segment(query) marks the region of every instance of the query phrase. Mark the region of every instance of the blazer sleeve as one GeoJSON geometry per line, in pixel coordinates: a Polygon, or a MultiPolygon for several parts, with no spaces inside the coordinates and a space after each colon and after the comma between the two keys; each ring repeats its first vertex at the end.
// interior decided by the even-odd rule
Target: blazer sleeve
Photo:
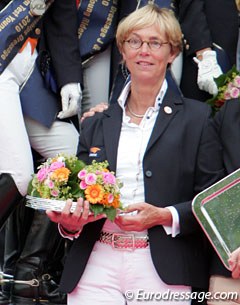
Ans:
{"type": "MultiPolygon", "coordinates": [[[[194,190],[195,194],[197,194],[223,178],[226,174],[223,162],[223,151],[221,142],[217,131],[214,126],[213,120],[211,116],[210,110],[202,127],[201,136],[199,142],[198,154],[197,155],[195,173],[194,190]]],[[[177,210],[179,214],[180,226],[180,235],[192,234],[196,225],[197,220],[193,217],[192,210],[192,201],[177,204],[174,206],[177,210]]],[[[198,226],[199,231],[201,226],[198,226]]]]}
{"type": "Polygon", "coordinates": [[[212,45],[212,39],[208,24],[207,19],[205,12],[205,5],[204,0],[180,0],[178,6],[179,22],[181,26],[184,37],[184,46],[186,54],[191,56],[195,55],[195,52],[204,48],[211,47],[212,45]]]}
{"type": "Polygon", "coordinates": [[[58,85],[60,88],[65,84],[73,82],[82,83],[82,69],[77,32],[78,26],[76,0],[55,0],[46,17],[44,24],[45,37],[51,56],[55,72],[58,85]]]}

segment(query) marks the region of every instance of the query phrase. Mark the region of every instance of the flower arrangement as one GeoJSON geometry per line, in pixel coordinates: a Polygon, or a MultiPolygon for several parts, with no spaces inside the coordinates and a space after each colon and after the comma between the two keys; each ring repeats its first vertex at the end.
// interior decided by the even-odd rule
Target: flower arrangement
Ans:
{"type": "Polygon", "coordinates": [[[33,175],[33,177],[29,184],[28,193],[31,196],[52,200],[64,200],[71,199],[76,201],[79,197],[81,197],[89,201],[91,213],[92,211],[95,216],[99,214],[105,214],[112,221],[116,217],[117,209],[121,209],[120,194],[120,188],[122,187],[122,183],[115,177],[114,172],[108,171],[108,161],[98,162],[94,160],[91,165],[87,165],[75,156],[69,156],[62,154],[58,154],[56,157],[48,159],[38,167],[37,173],[33,175]]]}
{"type": "Polygon", "coordinates": [[[236,66],[233,66],[226,74],[222,74],[217,78],[214,79],[216,83],[218,89],[218,93],[212,97],[213,98],[207,100],[207,103],[211,105],[214,112],[214,113],[218,111],[225,102],[225,101],[230,99],[239,98],[240,96],[240,73],[236,68],[236,66]]]}

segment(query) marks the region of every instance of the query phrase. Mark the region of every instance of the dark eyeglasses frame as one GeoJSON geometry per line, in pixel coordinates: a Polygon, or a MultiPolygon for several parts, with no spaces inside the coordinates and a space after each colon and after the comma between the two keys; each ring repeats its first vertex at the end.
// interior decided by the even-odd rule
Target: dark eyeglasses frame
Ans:
{"type": "Polygon", "coordinates": [[[167,44],[169,44],[169,42],[157,42],[159,43],[159,47],[152,47],[151,44],[152,42],[156,42],[156,40],[148,41],[141,41],[143,40],[139,39],[140,44],[139,47],[133,47],[130,43],[132,39],[130,39],[122,41],[125,43],[128,43],[129,47],[136,50],[141,48],[144,43],[146,43],[148,45],[149,49],[153,50],[153,51],[161,49],[162,45],[167,44]]]}

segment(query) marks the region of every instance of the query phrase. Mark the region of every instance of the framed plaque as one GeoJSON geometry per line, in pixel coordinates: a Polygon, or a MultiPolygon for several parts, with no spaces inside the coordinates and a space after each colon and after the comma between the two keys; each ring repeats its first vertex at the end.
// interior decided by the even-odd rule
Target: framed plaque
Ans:
{"type": "Polygon", "coordinates": [[[240,246],[240,168],[234,172],[197,195],[192,202],[192,209],[195,216],[211,243],[226,268],[230,270],[228,260],[230,253],[240,246]]]}

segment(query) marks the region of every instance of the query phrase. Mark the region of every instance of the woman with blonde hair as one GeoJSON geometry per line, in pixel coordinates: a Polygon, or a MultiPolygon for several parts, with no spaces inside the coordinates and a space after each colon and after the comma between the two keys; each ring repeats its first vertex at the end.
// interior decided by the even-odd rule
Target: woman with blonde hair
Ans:
{"type": "Polygon", "coordinates": [[[119,49],[131,75],[131,79],[124,88],[117,102],[110,105],[107,110],[83,121],[78,156],[87,163],[91,163],[93,159],[100,161],[108,160],[109,167],[124,184],[121,190],[121,201],[126,210],[112,222],[103,215],[96,217],[89,215],[89,203],[80,198],[74,212],[70,214],[71,200],[68,200],[61,214],[48,210],[47,214],[52,221],[59,223],[59,230],[64,237],[72,239],[73,243],[67,256],[61,281],[61,290],[68,294],[68,305],[90,304],[133,305],[140,303],[156,305],[161,303],[175,305],[180,303],[185,305],[191,303],[191,287],[208,287],[208,273],[205,249],[205,238],[191,211],[191,200],[195,194],[220,178],[223,174],[220,157],[220,147],[215,131],[211,125],[211,110],[209,106],[200,102],[183,98],[170,87],[166,79],[166,70],[182,49],[182,33],[178,22],[170,10],[148,5],[133,12],[119,24],[116,36],[119,49]],[[92,147],[100,148],[95,156],[90,153],[92,147]]]}

